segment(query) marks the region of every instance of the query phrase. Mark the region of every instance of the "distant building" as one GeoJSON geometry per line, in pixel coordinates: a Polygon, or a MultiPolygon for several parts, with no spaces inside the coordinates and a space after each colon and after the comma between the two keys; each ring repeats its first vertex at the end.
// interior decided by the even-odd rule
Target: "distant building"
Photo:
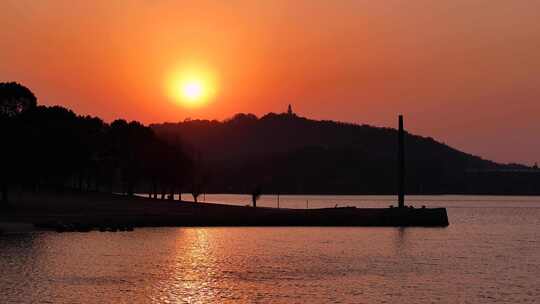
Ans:
{"type": "Polygon", "coordinates": [[[539,169],[538,164],[539,163],[535,163],[533,167],[533,169],[539,169]]]}
{"type": "Polygon", "coordinates": [[[292,112],[292,107],[290,103],[288,106],[287,114],[290,116],[293,116],[294,114],[293,110],[292,112]]]}

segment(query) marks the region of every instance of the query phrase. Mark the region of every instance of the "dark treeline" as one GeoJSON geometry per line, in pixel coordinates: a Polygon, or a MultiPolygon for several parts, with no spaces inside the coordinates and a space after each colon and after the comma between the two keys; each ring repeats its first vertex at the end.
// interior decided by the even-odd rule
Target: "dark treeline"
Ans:
{"type": "MultiPolygon", "coordinates": [[[[396,192],[396,163],[397,133],[395,129],[307,119],[291,113],[277,114],[271,113],[259,118],[251,114],[239,114],[227,121],[190,120],[178,123],[168,123],[146,127],[139,123],[116,120],[109,124],[95,117],[77,115],[66,108],[39,106],[33,92],[17,83],[0,83],[0,134],[2,142],[0,153],[0,189],[3,201],[7,201],[15,190],[30,192],[77,190],[81,191],[116,192],[132,195],[136,193],[148,193],[157,198],[174,198],[174,193],[191,192],[195,199],[202,193],[252,193],[254,206],[261,193],[336,194],[392,194],[396,192]]],[[[503,165],[456,150],[431,138],[406,133],[406,189],[407,193],[430,194],[450,193],[459,194],[540,194],[540,171],[536,168],[519,165],[503,165]]]]}
{"type": "MultiPolygon", "coordinates": [[[[397,176],[397,131],[392,128],[383,128],[330,121],[317,121],[298,116],[291,112],[279,114],[271,113],[259,118],[251,114],[238,114],[227,121],[187,120],[183,122],[151,125],[159,136],[169,140],[180,137],[188,149],[198,151],[211,169],[211,175],[221,177],[211,179],[206,187],[209,192],[249,193],[261,186],[264,193],[329,194],[396,194],[397,176]]],[[[406,192],[414,194],[540,194],[540,171],[536,168],[515,164],[499,164],[455,149],[433,139],[407,133],[405,138],[406,150],[406,192]]]]}
{"type": "Polygon", "coordinates": [[[158,138],[151,129],[135,121],[117,120],[109,124],[95,117],[77,115],[70,110],[59,106],[46,107],[37,105],[37,99],[31,91],[22,85],[13,83],[0,83],[0,134],[2,141],[0,153],[1,168],[0,175],[0,183],[3,202],[8,201],[13,190],[37,192],[44,191],[62,191],[69,189],[84,191],[119,192],[131,195],[139,191],[150,193],[153,197],[174,198],[174,193],[200,187],[193,180],[197,168],[178,143],[168,143],[158,138]]]}

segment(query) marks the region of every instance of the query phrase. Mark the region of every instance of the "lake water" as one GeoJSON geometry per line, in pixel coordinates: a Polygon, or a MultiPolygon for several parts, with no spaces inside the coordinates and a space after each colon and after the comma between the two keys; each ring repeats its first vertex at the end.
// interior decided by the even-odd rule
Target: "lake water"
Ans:
{"type": "MultiPolygon", "coordinates": [[[[447,206],[451,225],[446,228],[272,228],[151,228],[119,233],[63,233],[44,232],[0,235],[0,303],[540,303],[540,197],[425,196],[407,198],[416,205],[447,206]]],[[[326,206],[387,206],[395,200],[391,197],[367,196],[281,196],[280,207],[312,208],[326,206]]],[[[244,204],[249,203],[249,196],[207,195],[205,200],[244,204]]],[[[277,197],[263,196],[258,205],[277,206],[277,197]]]]}

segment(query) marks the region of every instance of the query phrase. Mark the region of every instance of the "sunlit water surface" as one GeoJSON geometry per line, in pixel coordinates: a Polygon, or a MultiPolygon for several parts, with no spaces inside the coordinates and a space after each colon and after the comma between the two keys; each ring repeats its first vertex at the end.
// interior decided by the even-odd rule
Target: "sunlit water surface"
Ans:
{"type": "MultiPolygon", "coordinates": [[[[451,225],[447,228],[153,228],[120,233],[59,233],[48,232],[0,235],[0,303],[540,303],[540,197],[439,196],[435,197],[409,197],[416,205],[447,206],[451,225]]],[[[310,208],[336,205],[387,206],[394,200],[390,197],[342,196],[281,196],[280,207],[310,208]]],[[[249,196],[207,195],[204,200],[248,204],[249,196]]],[[[276,206],[277,198],[263,196],[259,205],[276,206]]]]}

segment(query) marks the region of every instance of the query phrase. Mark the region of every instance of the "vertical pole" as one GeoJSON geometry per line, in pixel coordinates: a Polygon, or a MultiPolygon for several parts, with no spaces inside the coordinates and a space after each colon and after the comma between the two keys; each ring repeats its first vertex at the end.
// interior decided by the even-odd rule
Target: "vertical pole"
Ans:
{"type": "Polygon", "coordinates": [[[278,192],[277,197],[277,207],[279,210],[280,206],[280,196],[278,192]]]}
{"type": "Polygon", "coordinates": [[[404,180],[405,170],[404,153],[405,155],[404,146],[404,137],[403,116],[399,115],[398,143],[398,204],[399,208],[405,208],[404,199],[404,180]]]}

